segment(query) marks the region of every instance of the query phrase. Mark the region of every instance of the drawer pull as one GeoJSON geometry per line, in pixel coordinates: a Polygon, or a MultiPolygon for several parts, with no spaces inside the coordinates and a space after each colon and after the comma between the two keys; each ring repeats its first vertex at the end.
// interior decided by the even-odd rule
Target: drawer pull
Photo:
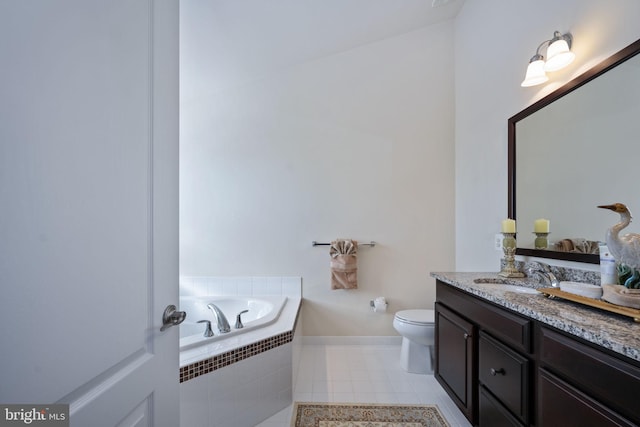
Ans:
{"type": "Polygon", "coordinates": [[[467,333],[463,333],[465,334],[463,336],[465,340],[471,337],[471,335],[467,333]]]}
{"type": "Polygon", "coordinates": [[[505,370],[502,368],[500,368],[496,370],[495,368],[491,368],[490,371],[491,375],[494,376],[499,375],[497,374],[503,375],[505,374],[505,370]]]}

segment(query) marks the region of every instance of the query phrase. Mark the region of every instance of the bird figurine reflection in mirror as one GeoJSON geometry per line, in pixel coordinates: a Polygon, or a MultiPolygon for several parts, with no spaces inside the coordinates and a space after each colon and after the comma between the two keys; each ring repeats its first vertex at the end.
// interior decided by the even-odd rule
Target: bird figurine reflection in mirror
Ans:
{"type": "Polygon", "coordinates": [[[629,233],[622,236],[619,235],[620,231],[630,224],[632,217],[628,207],[621,203],[616,203],[609,205],[601,205],[597,208],[609,209],[620,214],[621,221],[616,224],[607,230],[606,237],[606,242],[609,250],[617,261],[634,269],[640,269],[640,234],[634,233],[629,233]]]}

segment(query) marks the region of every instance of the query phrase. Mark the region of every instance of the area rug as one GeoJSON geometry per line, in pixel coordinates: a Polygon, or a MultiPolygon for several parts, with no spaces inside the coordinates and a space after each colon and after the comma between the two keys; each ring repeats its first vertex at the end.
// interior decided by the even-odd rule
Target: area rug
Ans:
{"type": "Polygon", "coordinates": [[[377,404],[345,403],[295,402],[292,415],[291,427],[451,427],[448,423],[436,405],[377,404]]]}

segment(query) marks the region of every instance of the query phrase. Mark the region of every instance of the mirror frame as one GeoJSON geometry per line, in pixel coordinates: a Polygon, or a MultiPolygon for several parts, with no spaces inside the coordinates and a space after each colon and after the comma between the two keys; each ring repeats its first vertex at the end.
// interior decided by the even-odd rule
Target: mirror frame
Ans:
{"type": "MultiPolygon", "coordinates": [[[[508,218],[517,219],[516,214],[516,127],[518,122],[566,95],[570,93],[617,66],[640,53],[640,39],[604,60],[592,68],[534,103],[520,112],[508,119],[508,218]]],[[[599,255],[525,248],[518,247],[515,254],[520,255],[596,264],[599,264],[599,255]]]]}

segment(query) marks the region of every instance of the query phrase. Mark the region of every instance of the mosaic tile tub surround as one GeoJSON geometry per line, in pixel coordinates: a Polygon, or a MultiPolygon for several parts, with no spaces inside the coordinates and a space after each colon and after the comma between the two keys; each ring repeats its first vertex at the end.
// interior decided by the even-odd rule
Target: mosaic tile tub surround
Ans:
{"type": "Polygon", "coordinates": [[[184,382],[225,367],[261,353],[291,342],[294,334],[292,330],[242,347],[196,362],[180,367],[180,383],[184,382]]]}
{"type": "Polygon", "coordinates": [[[180,352],[180,383],[184,382],[233,364],[291,342],[293,337],[301,300],[301,277],[180,277],[180,297],[203,296],[217,297],[226,296],[247,296],[258,297],[268,295],[283,295],[287,297],[287,302],[277,322],[264,328],[254,330],[241,335],[192,349],[180,352]]]}

